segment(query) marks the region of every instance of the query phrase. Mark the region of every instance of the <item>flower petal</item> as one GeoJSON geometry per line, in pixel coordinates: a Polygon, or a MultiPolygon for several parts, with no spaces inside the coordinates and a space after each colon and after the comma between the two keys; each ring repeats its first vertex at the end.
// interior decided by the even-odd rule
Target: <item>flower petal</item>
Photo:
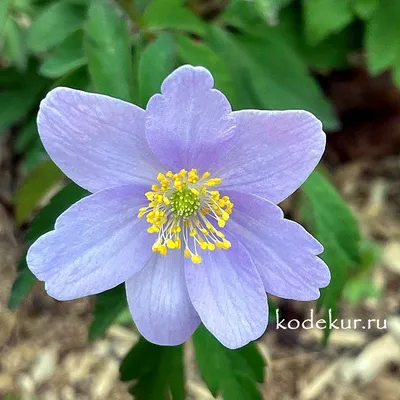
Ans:
{"type": "Polygon", "coordinates": [[[84,198],[73,205],[58,218],[54,230],[43,235],[30,247],[27,257],[28,266],[39,279],[46,282],[46,291],[53,297],[59,300],[68,300],[98,293],[114,287],[128,279],[145,265],[151,256],[151,247],[155,237],[148,233],[146,220],[137,218],[138,209],[143,203],[145,188],[140,185],[130,185],[116,188],[107,189],[84,198]]]}
{"type": "Polygon", "coordinates": [[[179,68],[166,78],[161,87],[162,94],[157,94],[150,99],[146,110],[146,133],[149,145],[160,161],[173,171],[178,171],[183,168],[196,168],[202,171],[207,170],[212,162],[217,160],[227,150],[227,142],[231,137],[236,123],[231,115],[231,106],[223,94],[213,88],[213,79],[210,73],[204,67],[194,67],[186,65],[179,68]]]}
{"type": "Polygon", "coordinates": [[[302,184],[318,163],[323,153],[325,146],[325,137],[320,121],[307,111],[265,111],[245,110],[233,113],[237,124],[232,145],[221,161],[219,170],[215,174],[223,179],[220,189],[227,188],[261,196],[275,203],[279,203],[290,195],[302,184]]]}
{"type": "Polygon", "coordinates": [[[106,96],[61,87],[52,90],[42,102],[38,116],[38,124],[40,136],[47,151],[52,159],[68,177],[89,191],[94,192],[113,186],[118,186],[138,181],[151,182],[160,170],[154,156],[148,147],[144,132],[145,111],[132,104],[106,96]]]}
{"type": "Polygon", "coordinates": [[[148,341],[161,345],[177,345],[186,341],[200,324],[200,319],[189,299],[184,276],[184,268],[183,255],[181,251],[172,251],[166,256],[155,254],[143,269],[126,282],[126,287],[128,302],[132,316],[139,331],[148,341]]]}
{"type": "Polygon", "coordinates": [[[238,241],[232,241],[232,247],[225,252],[220,250],[212,252],[207,251],[202,253],[203,260],[201,264],[194,265],[187,259],[185,267],[186,280],[190,298],[204,325],[222,344],[229,348],[238,348],[261,336],[267,327],[268,319],[268,307],[267,298],[259,275],[246,249],[238,241]]]}
{"type": "Polygon", "coordinates": [[[229,196],[235,205],[229,225],[229,230],[248,250],[259,272],[267,293],[284,298],[298,300],[314,300],[320,297],[319,288],[327,286],[330,281],[330,272],[327,266],[317,255],[323,251],[321,244],[315,239],[300,225],[292,221],[283,218],[283,214],[279,207],[268,201],[257,196],[226,190],[225,194],[229,196]]]}

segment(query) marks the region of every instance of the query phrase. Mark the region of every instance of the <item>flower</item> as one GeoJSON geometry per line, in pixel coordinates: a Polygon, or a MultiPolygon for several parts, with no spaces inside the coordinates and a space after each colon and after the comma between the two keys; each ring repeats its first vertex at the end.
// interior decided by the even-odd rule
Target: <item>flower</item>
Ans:
{"type": "Polygon", "coordinates": [[[289,299],[312,300],[319,298],[319,288],[327,286],[330,279],[329,269],[318,256],[324,248],[298,224],[286,219],[277,205],[299,187],[319,162],[325,146],[325,137],[320,122],[310,113],[303,111],[269,111],[245,110],[232,112],[230,104],[222,93],[214,89],[212,75],[203,67],[182,66],[166,78],[159,93],[152,97],[144,110],[132,104],[106,96],[65,88],[53,89],[42,102],[38,117],[39,134],[49,155],[67,176],[92,194],[73,205],[57,219],[54,230],[43,235],[30,247],[27,257],[29,268],[43,282],[49,295],[60,300],[69,300],[99,293],[125,282],[129,308],[138,329],[147,340],[160,345],[177,345],[189,338],[201,322],[227,348],[238,348],[262,335],[268,324],[267,293],[289,299]]]}

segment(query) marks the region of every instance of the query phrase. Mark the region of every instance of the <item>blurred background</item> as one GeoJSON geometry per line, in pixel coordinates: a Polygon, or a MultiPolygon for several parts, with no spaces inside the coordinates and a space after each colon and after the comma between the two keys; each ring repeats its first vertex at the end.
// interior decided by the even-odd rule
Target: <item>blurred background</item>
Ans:
{"type": "Polygon", "coordinates": [[[400,400],[400,0],[0,0],[0,399],[15,400],[134,399],[211,399],[218,396],[228,400],[266,399],[295,400],[400,400]],[[215,76],[216,86],[226,94],[234,109],[306,109],[322,120],[327,136],[327,149],[321,164],[301,188],[281,205],[287,216],[304,224],[325,246],[323,257],[332,271],[332,281],[317,304],[271,298],[271,322],[265,335],[258,341],[236,352],[225,349],[201,328],[188,344],[172,348],[157,347],[139,338],[127,309],[123,287],[118,287],[95,297],[61,303],[49,297],[27,268],[24,255],[29,244],[52,228],[58,215],[86,193],[67,179],[47,157],[38,136],[36,118],[40,100],[54,87],[65,86],[114,96],[144,107],[150,96],[159,91],[161,82],[173,69],[182,64],[204,65],[215,76]],[[303,320],[309,318],[311,310],[322,316],[362,321],[357,329],[277,329],[273,320],[278,307],[282,318],[303,320]],[[379,319],[368,329],[361,328],[368,319],[379,319]]]}

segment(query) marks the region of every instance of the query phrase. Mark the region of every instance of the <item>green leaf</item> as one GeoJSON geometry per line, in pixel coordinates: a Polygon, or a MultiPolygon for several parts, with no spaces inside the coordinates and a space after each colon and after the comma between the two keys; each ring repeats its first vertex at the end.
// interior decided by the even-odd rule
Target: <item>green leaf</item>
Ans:
{"type": "Polygon", "coordinates": [[[356,29],[349,27],[338,33],[330,35],[329,37],[315,46],[310,46],[305,43],[302,44],[302,56],[310,67],[321,70],[346,69],[349,67],[349,55],[356,50],[356,29]]]}
{"type": "Polygon", "coordinates": [[[88,61],[89,69],[93,82],[95,88],[98,92],[116,97],[127,101],[131,100],[132,80],[132,66],[130,36],[128,28],[127,22],[121,18],[118,11],[111,3],[106,0],[99,0],[91,3],[88,14],[88,20],[85,27],[85,44],[88,61]]]}
{"type": "Polygon", "coordinates": [[[59,215],[77,201],[86,196],[88,192],[73,183],[69,183],[68,185],[58,192],[42,210],[35,216],[26,233],[25,237],[25,241],[29,243],[34,241],[43,234],[53,229],[55,222],[59,215]]]}
{"type": "Polygon", "coordinates": [[[33,274],[28,268],[26,261],[26,253],[20,258],[20,264],[18,268],[19,272],[17,277],[13,284],[10,295],[8,301],[8,308],[12,310],[16,309],[20,305],[22,301],[30,291],[35,283],[36,282],[36,278],[33,274]]]}
{"type": "Polygon", "coordinates": [[[223,59],[218,56],[206,43],[191,39],[183,35],[177,35],[176,39],[177,43],[179,57],[185,63],[193,65],[203,66],[211,72],[215,81],[215,87],[225,94],[234,108],[237,106],[237,99],[235,91],[233,87],[233,80],[228,68],[223,59]]]}
{"type": "MultiPolygon", "coordinates": [[[[73,183],[70,183],[54,196],[50,201],[36,216],[30,225],[25,237],[25,241],[29,243],[33,242],[43,234],[53,229],[56,220],[61,213],[78,200],[85,196],[87,192],[73,183]]],[[[34,276],[28,268],[26,262],[26,254],[22,255],[18,268],[19,274],[13,285],[9,301],[9,308],[13,309],[17,307],[29,292],[36,280],[34,276]]]]}
{"type": "Polygon", "coordinates": [[[46,77],[55,78],[59,77],[86,64],[87,62],[86,56],[83,49],[83,38],[82,31],[77,31],[60,44],[44,61],[41,66],[39,72],[46,77]]]}
{"type": "Polygon", "coordinates": [[[26,46],[26,33],[17,23],[14,19],[8,18],[5,24],[4,29],[4,45],[3,52],[6,58],[20,70],[25,70],[27,66],[27,55],[28,57],[26,46]]]}
{"type": "Polygon", "coordinates": [[[39,77],[30,76],[29,85],[24,85],[24,86],[6,90],[0,92],[0,135],[8,128],[22,119],[33,107],[37,105],[40,95],[44,88],[47,82],[39,77]]]}
{"type": "Polygon", "coordinates": [[[57,1],[44,8],[31,25],[28,34],[28,45],[33,52],[44,52],[52,48],[61,43],[74,32],[81,28],[85,17],[85,9],[65,1],[57,1]]]}
{"type": "Polygon", "coordinates": [[[305,29],[305,35],[309,44],[313,45],[317,44],[329,36],[330,34],[338,32],[351,23],[354,17],[351,7],[350,0],[312,0],[314,1],[306,0],[303,3],[303,14],[305,29]]]}
{"type": "MultiPolygon", "coordinates": [[[[320,172],[314,171],[302,187],[302,201],[300,210],[303,219],[313,234],[324,246],[324,251],[321,256],[331,269],[331,281],[328,287],[322,290],[321,303],[324,307],[327,314],[330,308],[334,317],[337,311],[337,303],[342,293],[345,284],[353,267],[360,265],[360,234],[357,221],[349,208],[336,190],[320,172]]],[[[329,334],[329,323],[326,332],[326,340],[329,334]]]]}
{"type": "Polygon", "coordinates": [[[166,400],[171,398],[174,400],[185,400],[185,395],[183,357],[183,346],[168,347],[155,345],[147,341],[142,337],[138,342],[130,351],[121,364],[120,369],[120,379],[123,381],[135,381],[134,385],[130,388],[130,393],[138,400],[166,400]]]}
{"type": "Polygon", "coordinates": [[[33,117],[19,132],[14,145],[15,151],[19,154],[23,153],[34,141],[38,137],[38,133],[36,119],[36,115],[34,119],[33,117]]]}
{"type": "Polygon", "coordinates": [[[127,307],[127,302],[126,298],[125,285],[122,284],[112,289],[96,295],[96,302],[93,314],[93,319],[89,327],[88,334],[89,340],[93,340],[101,336],[105,331],[118,317],[127,307]]]}
{"type": "Polygon", "coordinates": [[[273,29],[280,32],[286,43],[292,47],[301,57],[310,68],[322,70],[344,69],[349,67],[349,54],[360,51],[360,45],[362,42],[364,33],[362,29],[357,25],[352,24],[339,32],[332,34],[317,45],[311,46],[307,43],[303,35],[299,35],[299,32],[302,28],[301,16],[297,12],[297,8],[295,6],[284,9],[280,15],[280,24],[273,29]]]}
{"type": "Polygon", "coordinates": [[[268,300],[269,315],[268,319],[269,323],[276,321],[277,317],[276,312],[278,308],[276,304],[273,300],[272,301],[269,295],[268,300]]]}
{"type": "Polygon", "coordinates": [[[377,9],[378,9],[380,0],[351,0],[353,1],[352,6],[354,11],[357,16],[364,20],[368,20],[377,9]]]}
{"type": "Polygon", "coordinates": [[[343,249],[349,259],[356,263],[360,262],[359,248],[360,240],[360,234],[357,221],[352,212],[338,192],[328,180],[319,172],[315,171],[303,185],[303,192],[310,203],[315,220],[315,225],[318,232],[323,231],[333,237],[338,246],[343,249]]]}
{"type": "Polygon", "coordinates": [[[139,97],[140,105],[145,106],[150,97],[154,94],[159,92],[162,82],[166,77],[174,68],[176,61],[174,37],[170,34],[166,33],[161,33],[155,41],[149,44],[142,53],[140,58],[138,67],[139,97]]]}
{"type": "Polygon", "coordinates": [[[145,27],[151,29],[169,29],[181,31],[185,31],[197,34],[201,36],[205,33],[206,26],[204,22],[193,14],[188,8],[184,6],[184,2],[181,0],[154,0],[146,9],[142,19],[142,22],[145,27]]]}
{"type": "Polygon", "coordinates": [[[396,68],[393,71],[393,75],[392,75],[394,83],[397,87],[400,87],[400,65],[394,67],[396,68]]]}
{"type": "Polygon", "coordinates": [[[400,58],[400,48],[398,42],[400,35],[400,25],[399,21],[400,9],[400,1],[381,0],[380,6],[372,16],[370,20],[367,24],[366,30],[365,45],[367,53],[367,64],[372,74],[379,74],[393,64],[396,60],[396,58],[400,58]]]}
{"type": "Polygon", "coordinates": [[[13,11],[15,11],[18,13],[25,14],[30,16],[35,14],[37,11],[37,6],[39,5],[34,3],[39,3],[35,0],[11,0],[13,4],[13,11]]]}
{"type": "Polygon", "coordinates": [[[0,4],[0,39],[7,19],[8,17],[8,9],[11,2],[11,0],[3,0],[0,4]]]}
{"type": "Polygon", "coordinates": [[[82,90],[88,90],[89,86],[89,74],[87,66],[82,66],[73,70],[62,77],[53,83],[52,88],[62,86],[82,90]]]}
{"type": "Polygon", "coordinates": [[[49,160],[49,156],[45,150],[40,138],[38,136],[33,139],[32,143],[29,144],[28,148],[24,151],[23,158],[21,164],[23,174],[28,174],[38,166],[42,161],[49,160]]]}
{"type": "Polygon", "coordinates": [[[265,362],[262,356],[259,352],[255,343],[251,343],[237,350],[229,350],[220,343],[206,330],[204,326],[200,326],[193,336],[193,342],[195,350],[197,362],[203,378],[214,397],[220,395],[225,400],[245,400],[262,399],[261,393],[258,391],[257,382],[262,383],[264,380],[264,374],[265,362]]]}
{"type": "Polygon", "coordinates": [[[240,101],[240,108],[289,109],[305,109],[313,113],[323,121],[326,130],[336,130],[339,124],[328,101],[324,98],[319,87],[310,75],[305,64],[292,48],[286,45],[280,34],[266,27],[261,31],[257,32],[258,36],[242,35],[233,36],[216,27],[212,27],[205,39],[213,50],[217,52],[225,61],[229,65],[240,101]],[[237,60],[241,60],[240,64],[237,60]]]}
{"type": "Polygon", "coordinates": [[[278,18],[280,10],[293,0],[253,0],[256,8],[260,14],[269,24],[273,25],[277,24],[279,20],[278,18]]]}
{"type": "Polygon", "coordinates": [[[244,50],[239,47],[230,34],[215,26],[209,29],[205,38],[206,42],[210,47],[220,58],[224,60],[230,69],[239,102],[236,109],[253,108],[261,108],[262,106],[252,82],[262,80],[263,78],[261,69],[255,66],[244,50]],[[237,60],[241,60],[240,64],[237,60]]]}
{"type": "Polygon", "coordinates": [[[222,15],[222,20],[225,25],[232,26],[238,29],[238,30],[251,33],[252,29],[255,27],[266,27],[265,20],[262,19],[253,2],[249,2],[241,0],[231,0],[222,15]]]}
{"type": "Polygon", "coordinates": [[[48,160],[41,164],[35,169],[30,174],[19,187],[13,198],[13,205],[14,203],[16,221],[20,224],[28,218],[38,205],[39,201],[58,183],[65,177],[60,170],[52,161],[48,160]]]}
{"type": "Polygon", "coordinates": [[[344,288],[343,296],[348,303],[355,305],[365,299],[371,299],[378,298],[380,294],[380,290],[369,276],[361,276],[363,277],[358,277],[347,282],[344,288]]]}
{"type": "Polygon", "coordinates": [[[2,89],[20,87],[23,80],[26,79],[25,74],[17,70],[14,66],[9,66],[11,67],[4,68],[0,68],[0,85],[2,89]]]}
{"type": "Polygon", "coordinates": [[[365,271],[374,266],[379,262],[383,255],[383,251],[381,247],[375,243],[365,239],[361,240],[359,248],[360,260],[360,265],[365,271]]]}

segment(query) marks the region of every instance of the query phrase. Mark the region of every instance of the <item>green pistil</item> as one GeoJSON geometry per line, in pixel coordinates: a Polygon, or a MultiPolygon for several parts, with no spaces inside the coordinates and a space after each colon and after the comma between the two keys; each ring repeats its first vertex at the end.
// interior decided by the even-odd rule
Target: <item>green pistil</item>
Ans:
{"type": "Polygon", "coordinates": [[[199,209],[200,205],[199,197],[188,188],[184,188],[176,191],[170,196],[171,207],[173,212],[176,216],[180,216],[185,218],[190,216],[196,212],[199,209]]]}

